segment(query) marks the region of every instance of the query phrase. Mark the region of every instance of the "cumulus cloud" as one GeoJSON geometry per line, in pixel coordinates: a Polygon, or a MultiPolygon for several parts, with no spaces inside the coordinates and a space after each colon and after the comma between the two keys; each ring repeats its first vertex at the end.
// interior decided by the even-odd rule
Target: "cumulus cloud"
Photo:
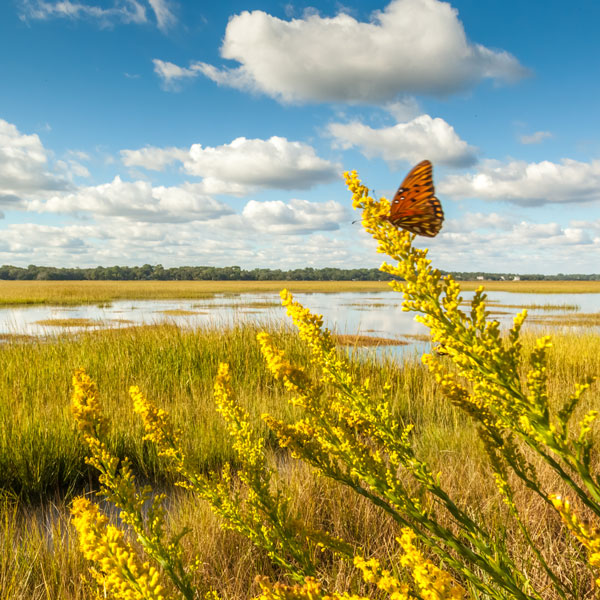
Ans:
{"type": "Polygon", "coordinates": [[[36,264],[44,264],[63,265],[62,259],[69,256],[69,264],[86,246],[90,228],[76,228],[53,226],[28,223],[21,224],[13,224],[2,230],[2,235],[0,241],[0,260],[6,264],[36,264]]]}
{"type": "Polygon", "coordinates": [[[518,140],[523,144],[528,145],[541,143],[543,140],[554,137],[552,133],[548,131],[538,131],[529,135],[521,135],[518,140]]]}
{"type": "MultiPolygon", "coordinates": [[[[300,19],[282,20],[260,10],[242,12],[229,20],[221,50],[223,59],[237,61],[241,65],[233,68],[219,68],[203,62],[194,62],[180,72],[182,77],[190,77],[201,73],[218,84],[265,94],[284,102],[324,101],[368,103],[385,103],[395,100],[399,95],[420,93],[443,96],[469,88],[486,78],[498,81],[515,81],[528,73],[509,52],[493,50],[468,41],[456,10],[447,3],[436,0],[393,0],[384,10],[375,12],[369,22],[362,22],[343,12],[333,17],[323,17],[313,13],[300,19]]],[[[171,69],[167,74],[170,82],[178,75],[171,69]]]]}
{"type": "Polygon", "coordinates": [[[297,234],[318,231],[326,231],[337,230],[341,221],[348,219],[348,213],[340,203],[334,201],[322,202],[312,202],[305,200],[293,199],[286,203],[281,201],[268,201],[260,202],[252,200],[247,203],[243,210],[243,216],[251,225],[256,230],[267,233],[280,234],[297,234]]]}
{"type": "Polygon", "coordinates": [[[380,157],[393,166],[400,161],[417,162],[426,158],[434,162],[457,167],[471,166],[476,162],[476,148],[470,146],[456,134],[454,128],[441,118],[433,118],[428,115],[420,115],[411,121],[384,128],[376,129],[357,121],[346,123],[329,123],[327,130],[341,148],[358,147],[367,158],[380,157]]]}
{"type": "Polygon", "coordinates": [[[600,160],[593,160],[587,163],[564,158],[560,163],[545,161],[537,163],[528,163],[521,161],[502,163],[498,161],[484,161],[475,174],[452,175],[441,181],[438,187],[440,192],[457,198],[465,197],[504,201],[523,206],[600,201],[600,160]]]}
{"type": "Polygon", "coordinates": [[[122,162],[127,166],[162,171],[165,167],[179,161],[187,174],[203,178],[201,186],[205,194],[218,194],[245,195],[251,191],[260,188],[293,189],[308,189],[318,184],[332,181],[339,177],[342,167],[316,156],[314,148],[302,142],[290,141],[282,137],[274,136],[266,140],[260,139],[235,138],[231,143],[215,147],[204,147],[200,144],[193,144],[189,150],[173,147],[164,148],[148,147],[137,150],[121,150],[122,162]]]}
{"type": "Polygon", "coordinates": [[[176,266],[188,264],[208,264],[218,266],[237,264],[246,268],[265,267],[286,269],[310,265],[318,267],[357,264],[356,244],[325,233],[286,235],[285,243],[280,242],[275,253],[272,249],[273,238],[250,228],[243,218],[237,225],[245,235],[232,235],[232,230],[198,222],[177,224],[134,222],[112,217],[104,217],[91,224],[70,224],[63,226],[50,226],[34,224],[11,225],[4,229],[0,238],[0,264],[14,264],[23,266],[37,264],[86,267],[99,265],[160,263],[166,266],[176,266]]]}
{"type": "Polygon", "coordinates": [[[475,213],[467,212],[458,219],[446,219],[443,228],[443,233],[468,232],[484,229],[491,229],[495,231],[508,231],[512,229],[515,224],[513,219],[505,215],[501,215],[495,212],[489,213],[483,213],[479,212],[475,213]]]}
{"type": "MultiPolygon", "coordinates": [[[[147,22],[146,9],[136,0],[125,0],[121,2],[113,2],[112,6],[106,7],[92,4],[62,0],[51,2],[43,0],[26,0],[21,7],[21,20],[46,20],[54,18],[67,18],[72,20],[83,19],[91,19],[96,21],[102,26],[109,26],[115,23],[132,23],[139,24],[147,22]]],[[[163,3],[159,0],[158,4],[163,3]]]]}
{"type": "Polygon", "coordinates": [[[189,151],[183,148],[172,147],[162,148],[149,146],[136,150],[130,150],[126,149],[120,151],[122,162],[127,166],[138,166],[150,170],[162,171],[168,166],[176,162],[183,162],[189,155],[189,151]]]}
{"type": "Polygon", "coordinates": [[[397,100],[388,103],[383,107],[399,122],[403,122],[411,120],[420,115],[422,111],[418,102],[414,96],[406,96],[397,100]]]}
{"type": "Polygon", "coordinates": [[[116,176],[112,182],[96,186],[82,187],[74,193],[55,195],[44,201],[40,200],[31,201],[27,207],[31,210],[41,212],[64,213],[79,215],[91,214],[97,217],[119,217],[142,222],[177,223],[192,221],[205,221],[215,219],[234,212],[230,207],[202,193],[195,184],[186,183],[180,186],[168,187],[161,186],[153,187],[150,183],[143,181],[127,182],[116,176]]]}
{"type": "Polygon", "coordinates": [[[16,126],[0,118],[0,206],[7,207],[17,206],[23,198],[47,191],[63,190],[69,187],[69,183],[48,171],[48,154],[37,134],[28,135],[20,133],[16,126]]]}
{"type": "Polygon", "coordinates": [[[213,147],[203,147],[199,144],[193,144],[190,149],[188,159],[184,161],[184,167],[187,173],[219,181],[236,183],[249,186],[284,189],[308,189],[317,184],[329,182],[339,177],[341,167],[318,157],[312,147],[301,142],[290,141],[282,137],[274,136],[266,140],[238,137],[229,144],[213,147]]]}
{"type": "Polygon", "coordinates": [[[537,222],[518,220],[503,223],[501,227],[484,226],[476,227],[476,218],[470,227],[469,215],[453,220],[449,219],[441,233],[428,243],[431,251],[429,255],[440,269],[460,271],[478,271],[528,273],[572,273],[597,272],[597,257],[600,250],[600,237],[589,223],[571,223],[567,226],[554,222],[537,222]]]}

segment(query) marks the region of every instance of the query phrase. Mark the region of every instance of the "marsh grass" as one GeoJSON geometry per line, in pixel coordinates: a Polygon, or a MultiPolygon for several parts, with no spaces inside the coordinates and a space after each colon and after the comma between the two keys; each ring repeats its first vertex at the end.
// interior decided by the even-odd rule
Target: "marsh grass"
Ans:
{"type": "Polygon", "coordinates": [[[548,280],[532,281],[460,281],[460,286],[463,291],[473,291],[483,284],[487,292],[496,291],[527,293],[541,293],[545,294],[558,293],[600,293],[600,281],[571,281],[567,280],[555,281],[548,280]]]}
{"type": "MultiPolygon", "coordinates": [[[[183,299],[209,299],[217,295],[237,296],[242,293],[279,292],[284,286],[294,293],[378,292],[390,290],[386,282],[366,281],[162,281],[0,281],[0,305],[38,304],[65,305],[97,304],[106,306],[115,300],[133,299],[148,300],[183,299]]],[[[487,291],[500,291],[530,293],[600,293],[600,281],[485,281],[487,291]]],[[[460,286],[466,291],[475,290],[482,281],[463,281],[460,286]]]]}
{"type": "Polygon", "coordinates": [[[386,282],[364,281],[314,281],[155,281],[0,281],[0,305],[37,304],[62,305],[107,304],[115,300],[131,299],[148,300],[183,299],[211,299],[217,294],[222,295],[236,296],[242,293],[279,292],[284,286],[296,292],[334,293],[342,291],[388,291],[386,282]]]}
{"type": "Polygon", "coordinates": [[[409,343],[408,342],[394,338],[371,336],[357,334],[353,335],[349,334],[334,334],[333,338],[336,344],[342,346],[360,347],[377,346],[383,346],[406,345],[409,343]]]}
{"type": "MultiPolygon", "coordinates": [[[[50,340],[12,341],[0,347],[0,486],[6,499],[0,503],[0,541],[3,551],[0,566],[0,597],[18,600],[59,598],[69,600],[86,598],[80,578],[88,571],[67,526],[68,501],[74,490],[93,489],[97,484],[83,461],[84,453],[67,408],[71,391],[71,375],[76,368],[84,366],[97,382],[101,399],[111,423],[110,446],[120,456],[129,456],[141,481],[149,481],[169,494],[169,521],[174,532],[187,524],[192,532],[183,540],[190,559],[199,551],[202,575],[217,583],[225,598],[249,599],[256,591],[252,583],[257,572],[278,579],[280,575],[261,552],[235,533],[221,531],[209,508],[184,492],[175,490],[162,462],[142,440],[142,429],[134,416],[126,390],[136,383],[155,404],[167,409],[182,430],[185,449],[201,469],[217,468],[232,457],[229,439],[212,401],[212,386],[218,363],[224,359],[232,365],[233,383],[256,428],[268,437],[270,458],[291,488],[291,496],[307,520],[380,556],[395,559],[397,529],[377,508],[331,481],[315,476],[311,470],[278,449],[261,424],[260,415],[266,412],[288,419],[294,416],[284,389],[267,374],[254,336],[261,327],[246,325],[225,330],[210,326],[192,333],[169,324],[89,332],[50,340]]],[[[390,381],[394,418],[416,425],[413,440],[419,454],[443,477],[446,488],[472,511],[484,515],[489,522],[503,528],[505,514],[473,426],[464,415],[442,400],[432,376],[416,357],[402,361],[386,356],[352,363],[362,379],[369,378],[374,391],[390,381]]],[[[555,403],[584,376],[600,372],[600,335],[556,334],[549,355],[550,398],[555,403]]],[[[534,501],[524,517],[532,523],[545,552],[560,573],[579,572],[582,558],[577,548],[566,543],[555,515],[534,501]]],[[[361,589],[352,568],[333,561],[328,577],[340,589],[361,589]]],[[[280,347],[306,365],[305,351],[291,331],[271,326],[280,347]]],[[[600,404],[598,388],[594,388],[578,410],[580,414],[600,404]]],[[[506,530],[507,544],[518,544],[514,531],[506,530]]],[[[532,348],[534,335],[524,335],[525,349],[532,348]]],[[[590,581],[581,581],[583,600],[590,581]]],[[[540,466],[540,477],[552,476],[540,466]]]]}
{"type": "Polygon", "coordinates": [[[62,327],[68,328],[69,327],[88,327],[101,326],[105,323],[103,321],[86,318],[56,318],[54,319],[44,319],[36,321],[34,323],[41,326],[62,327]]]}
{"type": "Polygon", "coordinates": [[[162,314],[170,316],[189,316],[201,314],[207,314],[206,311],[197,311],[181,309],[168,309],[170,310],[157,311],[162,314]]]}
{"type": "Polygon", "coordinates": [[[532,323],[553,326],[566,326],[589,327],[596,327],[600,326],[600,312],[596,313],[582,313],[558,316],[552,315],[543,316],[537,315],[532,315],[529,319],[532,323]]]}
{"type": "Polygon", "coordinates": [[[567,312],[571,311],[576,312],[580,310],[580,305],[564,303],[560,304],[544,303],[546,304],[506,304],[497,302],[494,303],[492,308],[494,309],[498,307],[503,308],[510,308],[522,310],[522,309],[553,312],[554,311],[562,311],[567,312]]]}

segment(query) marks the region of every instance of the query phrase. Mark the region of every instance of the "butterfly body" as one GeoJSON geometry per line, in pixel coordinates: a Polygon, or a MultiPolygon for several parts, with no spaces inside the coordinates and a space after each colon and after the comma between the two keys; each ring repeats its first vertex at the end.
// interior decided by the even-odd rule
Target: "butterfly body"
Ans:
{"type": "Polygon", "coordinates": [[[408,174],[394,196],[387,220],[393,225],[407,230],[416,234],[428,237],[435,237],[440,230],[444,219],[444,214],[439,199],[435,196],[432,173],[432,165],[430,161],[426,160],[416,165],[408,174]]]}

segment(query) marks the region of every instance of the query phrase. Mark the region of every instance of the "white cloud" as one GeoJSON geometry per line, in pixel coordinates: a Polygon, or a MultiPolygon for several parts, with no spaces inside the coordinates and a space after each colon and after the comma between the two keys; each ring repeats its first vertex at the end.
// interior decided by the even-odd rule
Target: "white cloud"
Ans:
{"type": "Polygon", "coordinates": [[[124,165],[131,167],[140,166],[146,169],[162,171],[165,167],[176,162],[181,162],[186,173],[203,178],[201,185],[204,192],[208,194],[218,194],[245,195],[254,189],[263,188],[292,189],[308,189],[318,184],[333,181],[341,175],[341,166],[318,157],[311,146],[301,142],[290,141],[282,137],[274,136],[266,140],[258,139],[236,138],[230,143],[215,147],[204,147],[200,144],[193,144],[189,150],[173,147],[164,148],[148,147],[137,150],[122,150],[121,155],[124,165]]]}
{"type": "Polygon", "coordinates": [[[253,228],[259,231],[272,234],[294,234],[307,233],[315,231],[326,231],[337,230],[341,221],[349,219],[348,213],[340,203],[332,201],[320,203],[297,199],[293,199],[286,203],[279,201],[270,201],[260,202],[252,200],[247,203],[243,210],[243,216],[253,228]]]}
{"type": "Polygon", "coordinates": [[[71,150],[67,151],[67,156],[68,156],[79,161],[89,161],[91,158],[89,154],[83,151],[77,150],[71,150]]]}
{"type": "Polygon", "coordinates": [[[59,190],[68,188],[71,184],[48,171],[48,154],[37,134],[26,135],[20,133],[16,126],[0,119],[0,206],[17,206],[23,198],[41,193],[50,190],[59,190]]]}
{"type": "Polygon", "coordinates": [[[149,170],[163,171],[168,166],[176,162],[183,162],[189,155],[189,150],[174,147],[160,148],[148,146],[141,149],[135,150],[130,150],[126,149],[120,151],[123,163],[127,166],[139,166],[149,170]]]}
{"type": "Polygon", "coordinates": [[[82,177],[87,178],[91,176],[91,175],[88,169],[78,161],[70,159],[65,160],[67,161],[56,161],[55,166],[56,170],[63,172],[66,177],[71,180],[75,177],[82,177]]]}
{"type": "Polygon", "coordinates": [[[446,219],[443,226],[443,233],[469,232],[484,229],[492,229],[495,231],[507,231],[512,229],[515,224],[512,218],[494,212],[486,214],[481,212],[475,213],[468,212],[461,215],[460,218],[446,219]]]}
{"type": "Polygon", "coordinates": [[[228,144],[215,147],[203,147],[199,144],[193,144],[190,149],[188,158],[184,162],[184,167],[187,173],[205,178],[215,182],[236,183],[244,186],[283,189],[308,189],[317,184],[329,182],[340,176],[341,166],[318,157],[312,147],[301,142],[289,141],[283,137],[274,136],[266,140],[240,137],[228,144]]]}
{"type": "MultiPolygon", "coordinates": [[[[348,14],[340,13],[334,17],[322,17],[317,14],[307,14],[303,19],[282,20],[259,10],[243,12],[230,18],[221,49],[222,58],[241,63],[237,68],[219,68],[203,62],[196,62],[181,71],[181,76],[189,77],[201,73],[219,84],[262,93],[285,102],[322,101],[372,103],[393,102],[399,95],[420,93],[442,96],[472,87],[485,78],[514,82],[528,73],[512,55],[504,51],[496,51],[468,41],[456,11],[450,4],[436,0],[393,0],[384,10],[375,12],[369,22],[360,22],[348,14]]],[[[172,69],[169,74],[171,82],[176,75],[172,69]]]]}
{"type": "Polygon", "coordinates": [[[528,145],[541,143],[545,139],[552,138],[553,134],[548,131],[538,131],[534,133],[529,135],[521,135],[518,140],[523,144],[528,145]]]}
{"type": "Polygon", "coordinates": [[[206,195],[193,184],[187,183],[180,186],[168,187],[161,186],[153,187],[146,181],[124,182],[117,175],[112,182],[96,186],[84,187],[72,193],[53,196],[45,201],[37,200],[29,203],[28,208],[33,211],[81,215],[90,214],[96,217],[121,217],[132,221],[166,223],[178,223],[192,221],[205,221],[215,219],[233,212],[228,206],[206,195]]]}
{"type": "Polygon", "coordinates": [[[395,101],[387,103],[384,108],[399,122],[405,122],[411,120],[420,115],[422,111],[418,102],[414,96],[406,96],[395,101]]]}
{"type": "MultiPolygon", "coordinates": [[[[258,207],[251,217],[255,224],[257,218],[272,219],[257,229],[245,215],[234,214],[220,218],[218,222],[160,222],[134,221],[108,215],[98,215],[94,221],[56,226],[33,224],[8,225],[0,231],[0,264],[41,264],[67,266],[161,263],[166,266],[187,264],[240,265],[245,268],[264,267],[287,269],[308,266],[322,267],[326,266],[353,267],[375,266],[379,263],[373,240],[358,226],[310,234],[309,226],[319,227],[319,218],[335,221],[338,208],[296,206],[293,210],[298,228],[294,231],[294,219],[278,216],[279,207],[271,206],[258,207]]],[[[556,273],[561,272],[597,272],[597,257],[600,252],[599,224],[578,224],[538,223],[517,220],[498,229],[492,225],[502,219],[493,215],[477,214],[456,219],[464,225],[450,231],[450,219],[438,236],[426,242],[436,266],[446,270],[556,273]]]]}
{"type": "Polygon", "coordinates": [[[514,222],[507,227],[498,228],[488,227],[469,227],[468,216],[463,219],[449,220],[440,234],[428,243],[430,250],[429,256],[440,269],[460,271],[479,271],[525,273],[573,273],[598,272],[596,257],[600,254],[600,236],[594,234],[594,228],[585,223],[578,227],[571,223],[568,227],[556,222],[537,223],[528,221],[514,222]]]}
{"type": "Polygon", "coordinates": [[[155,15],[159,29],[166,31],[176,24],[177,20],[170,7],[169,3],[165,0],[148,0],[149,3],[155,15]]]}
{"type": "Polygon", "coordinates": [[[200,71],[199,68],[192,67],[188,68],[183,68],[171,62],[158,59],[153,59],[154,69],[155,73],[162,79],[164,87],[167,89],[178,89],[177,86],[178,82],[183,79],[197,77],[200,71]]]}
{"type": "MultiPolygon", "coordinates": [[[[61,258],[66,254],[76,256],[81,249],[85,247],[87,234],[91,233],[89,228],[78,228],[74,231],[68,227],[61,227],[35,224],[31,223],[23,223],[21,224],[13,224],[2,230],[2,234],[0,242],[0,256],[2,261],[9,264],[18,264],[20,258],[24,262],[35,260],[39,263],[51,264],[54,258],[61,258]]],[[[63,266],[63,262],[56,262],[53,266],[63,266]]]]}
{"type": "Polygon", "coordinates": [[[570,159],[563,159],[560,164],[547,161],[536,163],[528,163],[521,161],[502,163],[498,161],[484,161],[475,174],[452,175],[441,181],[438,187],[440,192],[457,198],[468,197],[504,201],[523,206],[535,206],[553,203],[567,203],[600,201],[600,160],[593,160],[588,163],[580,162],[570,159]]]}
{"type": "Polygon", "coordinates": [[[132,23],[139,24],[147,22],[146,9],[136,0],[124,0],[120,2],[114,1],[109,8],[92,4],[62,0],[51,2],[43,0],[25,0],[21,9],[21,19],[26,20],[30,19],[39,20],[45,20],[53,18],[66,18],[74,20],[87,18],[95,20],[102,26],[110,26],[116,22],[128,24],[132,23]]]}
{"type": "Polygon", "coordinates": [[[470,146],[456,134],[454,128],[441,118],[433,118],[428,115],[420,115],[411,121],[380,129],[375,129],[356,121],[348,123],[329,123],[328,132],[342,148],[358,147],[368,158],[381,157],[387,162],[393,165],[400,161],[417,162],[424,159],[428,159],[434,162],[454,166],[468,166],[476,163],[476,148],[470,146]]]}
{"type": "Polygon", "coordinates": [[[247,221],[240,219],[237,225],[244,235],[232,235],[232,230],[205,223],[138,223],[110,217],[106,217],[93,224],[71,224],[60,227],[34,224],[11,225],[4,229],[0,238],[0,264],[28,265],[35,264],[62,266],[130,265],[147,263],[174,266],[197,264],[221,266],[237,264],[247,268],[264,267],[288,269],[310,265],[318,267],[329,266],[344,267],[355,263],[355,244],[348,245],[347,241],[325,234],[287,235],[283,244],[280,237],[275,237],[276,251],[273,250],[273,237],[249,229],[247,221]]]}

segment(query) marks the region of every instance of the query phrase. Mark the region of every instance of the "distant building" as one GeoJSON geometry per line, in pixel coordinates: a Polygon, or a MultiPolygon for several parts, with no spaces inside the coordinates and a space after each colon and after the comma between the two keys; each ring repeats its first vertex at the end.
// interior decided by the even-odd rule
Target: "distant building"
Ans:
{"type": "Polygon", "coordinates": [[[477,276],[477,280],[484,280],[484,276],[477,276]]]}
{"type": "Polygon", "coordinates": [[[520,281],[520,276],[516,275],[518,276],[514,276],[513,281],[520,281]]]}

